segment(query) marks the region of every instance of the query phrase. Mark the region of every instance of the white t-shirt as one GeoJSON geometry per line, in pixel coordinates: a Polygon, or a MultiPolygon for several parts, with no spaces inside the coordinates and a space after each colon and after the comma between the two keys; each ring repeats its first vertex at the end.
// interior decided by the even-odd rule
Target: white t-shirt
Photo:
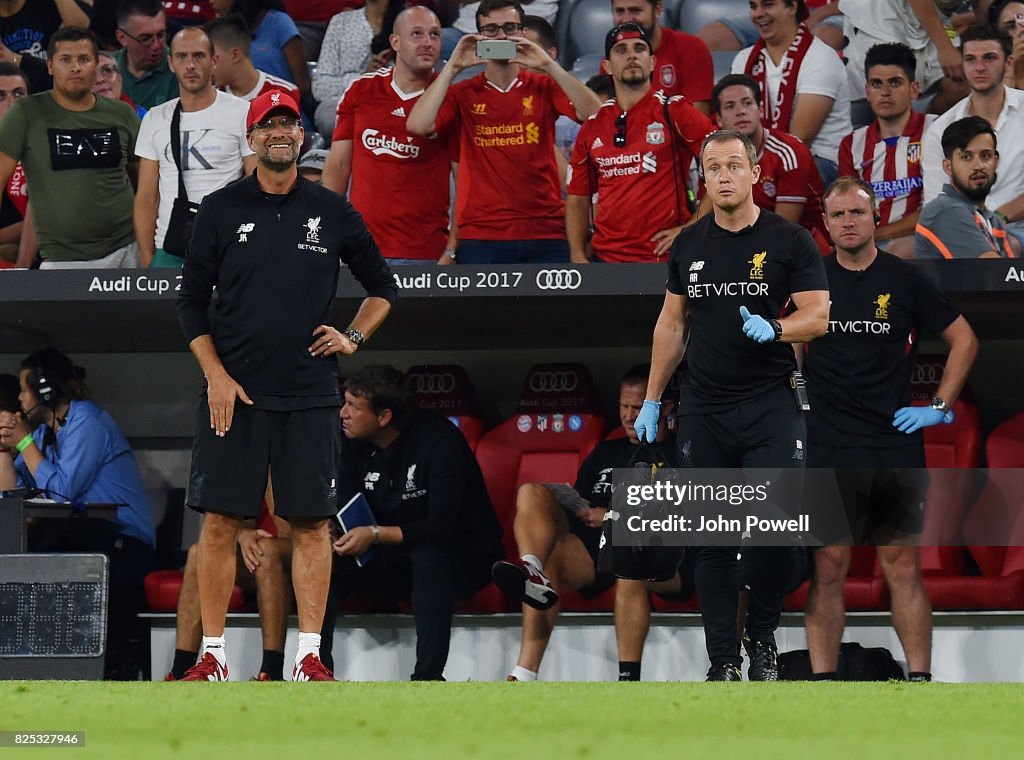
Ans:
{"type": "MultiPolygon", "coordinates": [[[[243,157],[254,154],[247,144],[245,126],[248,103],[228,93],[217,91],[214,103],[201,111],[182,112],[180,126],[182,144],[181,159],[188,200],[197,204],[208,194],[241,177],[243,173],[243,157]]],[[[141,123],[135,151],[137,157],[159,161],[159,202],[155,243],[157,249],[162,247],[175,198],[178,194],[178,176],[170,146],[171,118],[180,98],[175,98],[149,110],[141,123]]]]}
{"type": "MultiPolygon", "coordinates": [[[[1024,91],[1006,87],[1004,105],[995,125],[999,155],[997,179],[984,203],[989,209],[997,209],[1024,194],[1024,173],[1021,169],[1024,164],[1024,91]]],[[[928,203],[939,195],[943,185],[950,181],[942,167],[943,155],[941,144],[942,134],[950,124],[969,115],[970,101],[969,95],[938,117],[924,133],[922,148],[922,171],[924,182],[922,203],[928,203]]]]}
{"type": "MultiPolygon", "coordinates": [[[[540,16],[554,25],[559,9],[559,0],[534,0],[527,4],[523,4],[523,10],[528,15],[540,16]]],[[[476,13],[479,6],[479,1],[460,6],[459,16],[453,24],[455,28],[464,33],[476,33],[477,29],[476,22],[476,13]]]]}
{"type": "MultiPolygon", "coordinates": [[[[852,131],[849,85],[845,68],[836,51],[815,37],[799,69],[796,85],[795,110],[801,94],[824,95],[834,99],[833,107],[810,146],[812,154],[834,162],[838,161],[839,144],[844,136],[852,131]]],[[[777,97],[782,75],[782,66],[776,66],[769,57],[766,75],[769,103],[773,103],[777,97]]],[[[731,73],[743,73],[748,59],[753,49],[752,45],[740,51],[732,61],[731,73]]]]}
{"type": "Polygon", "coordinates": [[[867,33],[876,38],[904,42],[914,51],[927,47],[930,43],[929,37],[905,0],[839,0],[839,9],[852,26],[867,33]]]}

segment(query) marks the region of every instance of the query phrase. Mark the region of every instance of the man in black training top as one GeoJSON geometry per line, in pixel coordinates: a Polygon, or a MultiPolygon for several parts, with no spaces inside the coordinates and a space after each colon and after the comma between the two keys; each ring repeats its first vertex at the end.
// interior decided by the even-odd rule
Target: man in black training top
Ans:
{"type": "MultiPolygon", "coordinates": [[[[756,150],[749,139],[734,130],[721,130],[706,137],[699,162],[714,211],[681,233],[672,248],[664,303],[654,331],[651,375],[644,407],[634,425],[641,440],[655,439],[661,393],[686,351],[689,371],[682,385],[677,436],[683,466],[702,468],[757,468],[804,467],[806,427],[787,382],[796,367],[792,343],[803,343],[825,334],[828,322],[828,289],[820,254],[808,231],[754,205],[751,186],[759,177],[756,150]],[[779,318],[791,306],[795,309],[787,317],[779,318]]],[[[710,666],[708,681],[736,681],[742,678],[736,617],[739,591],[737,546],[695,548],[695,586],[700,599],[710,666]]],[[[753,680],[775,680],[778,676],[774,632],[780,616],[784,592],[791,574],[791,552],[785,548],[755,548],[758,588],[751,590],[744,641],[751,663],[748,675],[753,680]]]]}
{"type": "Polygon", "coordinates": [[[332,667],[331,646],[338,603],[351,592],[362,592],[376,599],[411,601],[416,630],[416,661],[411,680],[442,680],[449,652],[450,632],[456,600],[471,596],[490,581],[490,566],[502,556],[501,528],[488,495],[479,465],[460,431],[445,418],[417,409],[402,373],[390,366],[371,366],[355,372],[346,382],[341,418],[344,435],[339,473],[339,493],[343,501],[362,491],[378,525],[356,527],[334,541],[335,560],[330,601],[324,624],[323,662],[332,667]],[[364,555],[372,546],[376,550],[362,568],[353,559],[364,555]]]}
{"type": "MultiPolygon", "coordinates": [[[[808,417],[809,467],[836,468],[842,493],[870,495],[866,514],[857,519],[855,503],[847,505],[847,515],[854,518],[853,535],[836,538],[877,544],[880,563],[889,587],[894,625],[904,649],[911,680],[930,681],[931,605],[921,579],[919,549],[914,545],[900,545],[922,529],[925,483],[918,477],[925,464],[923,428],[952,420],[950,408],[963,388],[977,352],[977,339],[968,323],[929,279],[897,257],[875,248],[876,202],[872,187],[858,178],[844,177],[834,181],[825,194],[825,215],[836,252],[824,260],[832,298],[829,333],[809,347],[803,360],[812,410],[808,417]],[[921,329],[940,336],[951,346],[942,379],[930,406],[910,406],[912,373],[921,329]]],[[[848,544],[815,548],[815,570],[806,608],[806,628],[813,672],[821,679],[835,678],[844,621],[843,585],[852,553],[848,544]]]]}
{"type": "Polygon", "coordinates": [[[327,518],[337,510],[338,412],[341,401],[336,354],[352,354],[383,322],[397,293],[391,272],[357,212],[340,196],[297,176],[296,160],[304,137],[298,107],[288,95],[273,90],[251,101],[247,120],[248,140],[259,161],[255,174],[207,196],[200,207],[184,268],[178,306],[179,323],[206,377],[207,389],[200,401],[188,497],[189,506],[206,514],[198,548],[198,570],[203,626],[203,655],[183,680],[227,680],[223,629],[235,570],[235,542],[244,521],[257,518],[270,470],[278,516],[289,521],[293,538],[292,575],[299,620],[299,642],[292,680],[334,680],[318,658],[319,638],[330,578],[331,552],[327,518]],[[342,332],[329,324],[342,262],[368,293],[349,327],[342,332]],[[214,285],[218,292],[212,324],[207,314],[214,285]]]}

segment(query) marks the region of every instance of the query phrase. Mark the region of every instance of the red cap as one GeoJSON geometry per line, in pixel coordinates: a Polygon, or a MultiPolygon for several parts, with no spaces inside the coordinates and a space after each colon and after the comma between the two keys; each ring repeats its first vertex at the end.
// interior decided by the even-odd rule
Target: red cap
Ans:
{"type": "Polygon", "coordinates": [[[281,91],[272,90],[262,94],[250,102],[246,123],[247,131],[252,129],[255,124],[263,120],[269,113],[279,110],[287,112],[296,118],[301,120],[301,114],[293,98],[281,91]]]}

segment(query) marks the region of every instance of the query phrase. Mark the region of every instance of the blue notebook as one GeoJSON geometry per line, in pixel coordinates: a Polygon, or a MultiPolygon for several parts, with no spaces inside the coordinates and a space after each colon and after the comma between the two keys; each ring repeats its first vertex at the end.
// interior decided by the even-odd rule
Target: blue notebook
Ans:
{"type": "MultiPolygon", "coordinates": [[[[357,493],[338,511],[336,517],[344,534],[355,528],[365,526],[374,526],[378,524],[365,497],[362,493],[357,493]]],[[[367,551],[354,558],[359,567],[365,567],[376,555],[377,549],[371,546],[367,551]]]]}

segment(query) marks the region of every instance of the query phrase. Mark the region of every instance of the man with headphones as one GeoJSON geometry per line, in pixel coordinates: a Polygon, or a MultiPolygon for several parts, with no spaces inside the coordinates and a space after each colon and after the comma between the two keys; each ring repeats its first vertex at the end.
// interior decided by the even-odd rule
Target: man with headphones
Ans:
{"type": "MultiPolygon", "coordinates": [[[[921,580],[918,547],[901,544],[922,529],[924,485],[917,476],[926,467],[922,428],[952,421],[951,407],[962,390],[977,352],[977,339],[968,323],[929,279],[894,255],[877,249],[873,236],[879,220],[872,186],[858,177],[841,177],[831,184],[824,195],[826,220],[836,251],[824,260],[831,296],[829,334],[817,340],[803,358],[811,407],[808,422],[808,467],[835,468],[842,493],[854,491],[871,494],[866,516],[852,514],[861,504],[847,506],[848,515],[858,520],[851,534],[835,541],[877,544],[880,563],[890,591],[894,624],[905,652],[911,681],[930,681],[931,614],[929,598],[921,580]],[[942,336],[950,348],[943,376],[930,406],[911,406],[910,383],[921,328],[942,336]]],[[[835,679],[844,621],[843,585],[851,557],[850,545],[832,545],[814,550],[815,570],[806,608],[806,627],[812,667],[817,679],[835,679]]]]}
{"type": "Polygon", "coordinates": [[[146,633],[137,631],[137,615],[144,607],[143,579],[152,567],[155,534],[149,501],[140,470],[128,443],[109,414],[88,398],[83,369],[74,366],[67,356],[50,346],[24,358],[20,372],[20,412],[0,411],[0,450],[6,449],[11,455],[0,454],[0,489],[19,487],[40,488],[49,499],[77,504],[119,503],[116,521],[92,519],[68,521],[55,530],[47,530],[30,540],[30,548],[46,551],[98,552],[110,558],[110,607],[107,650],[107,675],[134,680],[145,661],[128,662],[126,656],[133,633],[148,641],[146,633]]]}
{"type": "MultiPolygon", "coordinates": [[[[665,300],[654,330],[650,379],[644,405],[634,425],[639,438],[651,442],[656,438],[661,394],[686,351],[688,371],[681,388],[677,437],[683,466],[702,468],[801,468],[804,463],[806,432],[803,414],[788,386],[796,365],[792,343],[803,343],[823,335],[828,327],[828,287],[819,251],[808,230],[754,205],[752,187],[760,175],[755,145],[737,130],[718,130],[704,140],[699,161],[713,211],[679,233],[670,254],[665,300]]],[[[712,681],[741,681],[737,608],[739,598],[737,546],[695,548],[695,584],[700,600],[712,681]]],[[[778,679],[775,636],[785,592],[790,584],[792,556],[788,547],[743,549],[744,559],[756,563],[757,588],[752,585],[744,640],[751,663],[748,676],[752,681],[778,679]]]]}

